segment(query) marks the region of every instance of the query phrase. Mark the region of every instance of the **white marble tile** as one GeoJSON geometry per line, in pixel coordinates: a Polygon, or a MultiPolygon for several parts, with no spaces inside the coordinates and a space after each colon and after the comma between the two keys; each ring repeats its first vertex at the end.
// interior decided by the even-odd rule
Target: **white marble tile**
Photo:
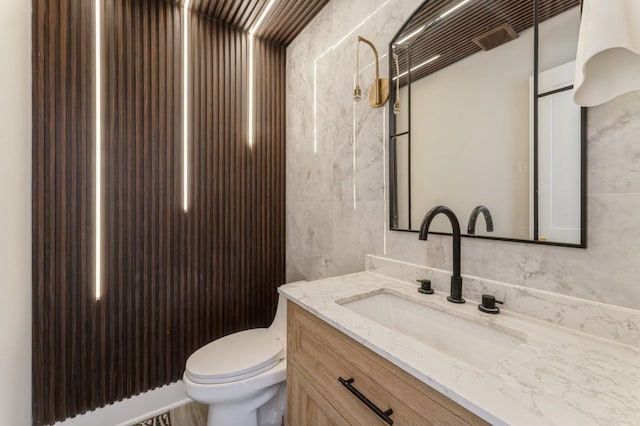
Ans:
{"type": "Polygon", "coordinates": [[[380,230],[384,222],[383,212],[384,204],[380,201],[373,202],[356,202],[355,207],[352,203],[337,203],[334,213],[333,243],[334,263],[334,275],[340,275],[363,270],[366,254],[371,253],[383,254],[383,241],[380,230]]]}
{"type": "Polygon", "coordinates": [[[333,223],[335,203],[287,203],[287,232],[286,251],[287,255],[286,270],[286,281],[289,282],[304,279],[315,279],[326,276],[330,276],[333,269],[332,265],[334,257],[333,250],[333,233],[329,231],[333,228],[333,223]]]}
{"type": "Polygon", "coordinates": [[[614,193],[640,193],[640,91],[621,96],[604,105],[588,109],[588,190],[589,194],[614,193]]]}
{"type": "Polygon", "coordinates": [[[328,160],[333,156],[330,148],[314,153],[312,145],[307,147],[292,148],[287,151],[287,202],[331,202],[336,200],[331,187],[326,183],[332,179],[333,169],[331,162],[328,160]]]}
{"type": "Polygon", "coordinates": [[[385,232],[386,246],[385,256],[393,259],[402,260],[413,263],[422,265],[426,265],[427,257],[427,244],[423,241],[418,241],[418,233],[414,232],[410,232],[392,231],[387,228],[385,232]]]}
{"type": "Polygon", "coordinates": [[[319,203],[289,203],[287,210],[287,250],[286,277],[287,282],[303,279],[317,279],[328,276],[340,275],[364,270],[365,255],[371,253],[383,255],[383,240],[381,231],[384,221],[383,213],[384,205],[382,201],[371,202],[343,203],[339,202],[319,203]],[[372,223],[380,224],[375,228],[371,227],[372,223]]]}

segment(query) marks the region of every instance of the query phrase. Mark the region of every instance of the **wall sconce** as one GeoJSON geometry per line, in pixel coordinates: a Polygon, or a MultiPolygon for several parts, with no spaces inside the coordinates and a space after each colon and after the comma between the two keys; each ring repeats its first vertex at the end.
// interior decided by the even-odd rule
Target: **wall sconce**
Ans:
{"type": "Polygon", "coordinates": [[[372,42],[358,35],[357,53],[356,56],[356,79],[354,91],[354,101],[358,103],[361,99],[361,90],[359,84],[359,50],[360,42],[363,42],[369,45],[373,50],[375,58],[375,79],[369,91],[369,101],[372,107],[378,108],[384,105],[388,99],[389,95],[389,79],[379,77],[379,59],[377,50],[372,42]]]}
{"type": "Polygon", "coordinates": [[[640,22],[640,2],[631,0],[605,1],[585,1],[583,6],[576,61],[574,92],[574,102],[578,105],[586,107],[599,105],[625,93],[640,89],[640,31],[636,30],[640,22]]]}

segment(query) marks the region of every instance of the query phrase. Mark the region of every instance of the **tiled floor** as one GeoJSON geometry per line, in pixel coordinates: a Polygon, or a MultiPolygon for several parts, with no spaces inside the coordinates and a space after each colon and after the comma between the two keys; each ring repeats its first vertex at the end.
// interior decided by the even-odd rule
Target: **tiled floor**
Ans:
{"type": "Polygon", "coordinates": [[[208,405],[196,402],[193,402],[188,404],[178,407],[170,411],[171,426],[206,426],[207,420],[208,405]]]}
{"type": "Polygon", "coordinates": [[[136,424],[135,426],[206,426],[207,420],[207,412],[208,406],[197,402],[194,402],[181,406],[155,417],[136,424]]]}

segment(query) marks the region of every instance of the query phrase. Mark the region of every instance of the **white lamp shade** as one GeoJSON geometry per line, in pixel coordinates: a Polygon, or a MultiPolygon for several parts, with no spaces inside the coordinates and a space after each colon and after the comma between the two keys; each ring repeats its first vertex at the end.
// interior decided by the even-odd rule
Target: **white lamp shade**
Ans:
{"type": "Polygon", "coordinates": [[[577,51],[574,87],[574,102],[578,105],[587,107],[601,104],[630,91],[640,90],[640,0],[584,0],[577,51]]]}

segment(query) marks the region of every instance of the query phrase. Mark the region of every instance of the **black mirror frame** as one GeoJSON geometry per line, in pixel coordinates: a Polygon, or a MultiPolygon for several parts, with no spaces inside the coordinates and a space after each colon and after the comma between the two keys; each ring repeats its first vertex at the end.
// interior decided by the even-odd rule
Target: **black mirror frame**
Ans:
{"type": "MultiPolygon", "coordinates": [[[[581,156],[580,160],[581,164],[580,206],[581,212],[581,242],[577,244],[537,240],[538,234],[538,119],[538,86],[539,62],[538,58],[539,26],[538,18],[539,0],[532,0],[534,4],[534,91],[536,98],[534,105],[534,177],[534,225],[535,235],[533,240],[500,237],[464,234],[461,237],[485,240],[492,240],[574,248],[587,248],[587,112],[586,107],[581,107],[581,156]]],[[[411,145],[411,113],[408,117],[408,131],[401,134],[395,134],[395,116],[393,108],[389,108],[389,145],[389,175],[388,179],[389,197],[389,230],[394,231],[418,233],[418,230],[397,228],[398,215],[397,194],[397,161],[395,153],[395,138],[406,134],[408,138],[409,153],[411,145]]],[[[418,6],[393,37],[388,46],[388,57],[392,59],[393,47],[394,43],[412,20],[430,0],[426,0],[418,6]]],[[[407,67],[407,79],[408,83],[407,98],[410,112],[411,104],[411,55],[409,49],[407,67]]],[[[411,194],[410,161],[409,164],[409,216],[411,207],[411,194]]],[[[390,103],[395,97],[395,85],[390,83],[390,103]]],[[[394,61],[389,59],[389,79],[393,76],[394,61]]],[[[440,235],[451,235],[451,233],[437,232],[429,232],[429,234],[440,235]]],[[[582,0],[580,6],[582,11],[582,0]]]]}

